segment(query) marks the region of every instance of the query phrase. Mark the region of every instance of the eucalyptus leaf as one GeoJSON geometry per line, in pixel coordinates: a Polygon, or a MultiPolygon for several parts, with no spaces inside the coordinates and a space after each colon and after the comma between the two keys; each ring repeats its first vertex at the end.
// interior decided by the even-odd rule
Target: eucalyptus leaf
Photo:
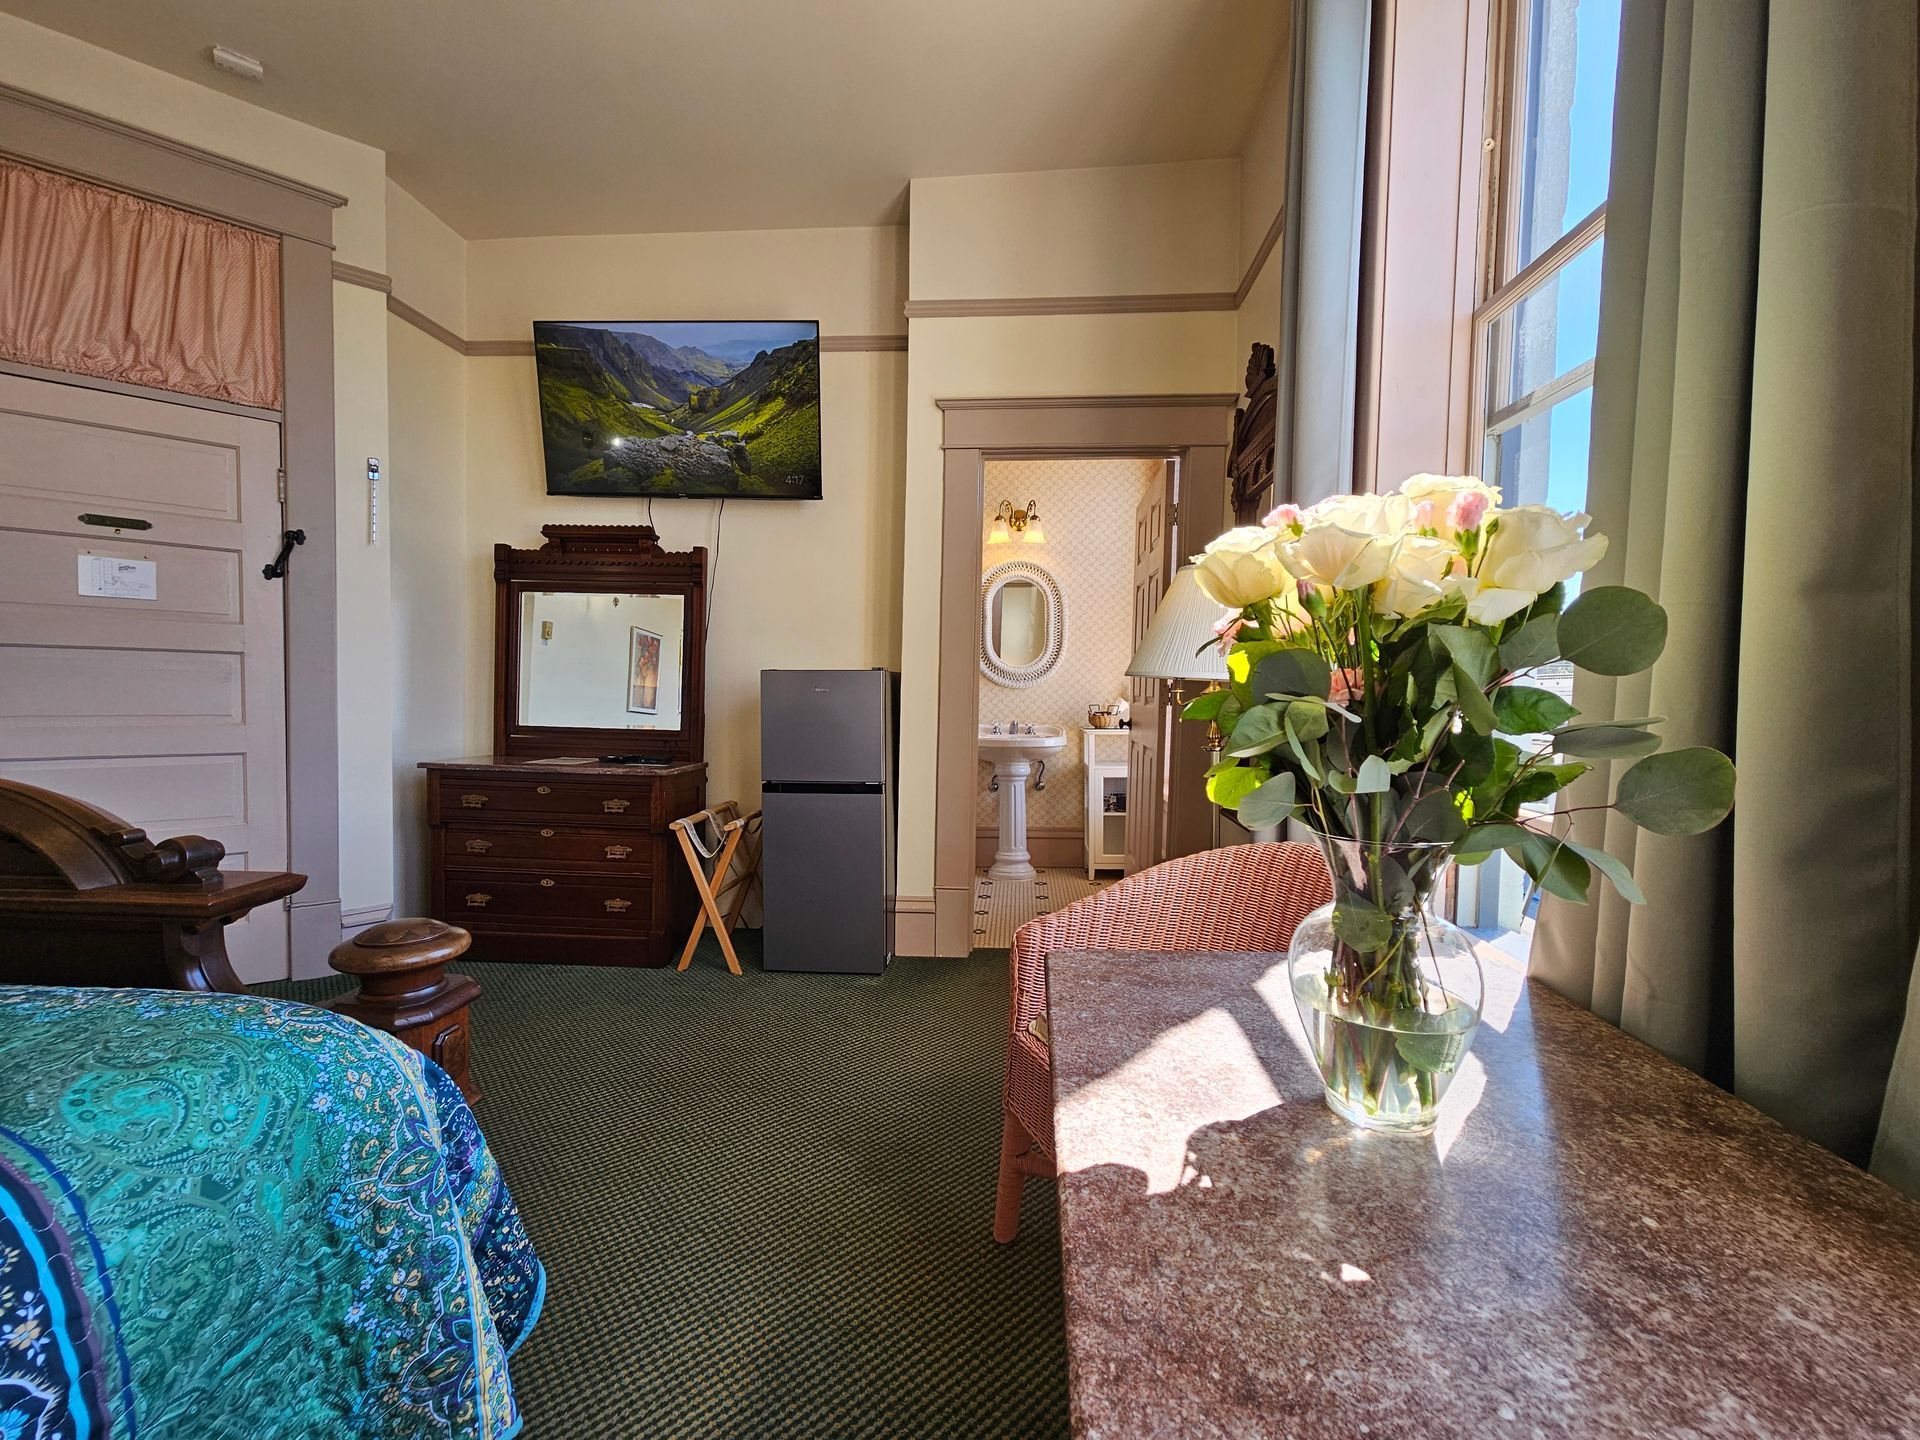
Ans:
{"type": "Polygon", "coordinates": [[[1376,952],[1390,940],[1392,931],[1391,920],[1383,911],[1363,899],[1353,896],[1342,896],[1335,904],[1333,922],[1336,935],[1351,948],[1366,953],[1376,952]]]}
{"type": "Polygon", "coordinates": [[[1226,746],[1226,753],[1230,756],[1244,758],[1262,754],[1285,743],[1286,737],[1281,724],[1280,706],[1273,704],[1265,704],[1246,711],[1236,724],[1226,746]]]}
{"type": "Polygon", "coordinates": [[[1548,613],[1527,621],[1504,640],[1499,647],[1499,659],[1502,666],[1511,671],[1519,671],[1543,665],[1559,657],[1558,614],[1548,613]]]}
{"type": "Polygon", "coordinates": [[[1329,723],[1325,705],[1304,699],[1287,702],[1285,707],[1287,724],[1293,734],[1303,741],[1319,739],[1328,733],[1329,723]]]}
{"type": "Polygon", "coordinates": [[[1645,897],[1625,863],[1604,850],[1580,844],[1569,839],[1563,842],[1567,849],[1582,857],[1610,881],[1620,895],[1631,904],[1646,904],[1645,897]]]}
{"type": "Polygon", "coordinates": [[[1658,735],[1641,729],[1606,725],[1591,725],[1555,732],[1552,737],[1553,747],[1559,753],[1596,759],[1631,757],[1650,755],[1659,750],[1663,742],[1658,735]]]}
{"type": "Polygon", "coordinates": [[[1377,755],[1369,755],[1362,760],[1354,780],[1354,793],[1373,794],[1384,793],[1390,789],[1393,773],[1384,759],[1377,755]]]}
{"type": "Polygon", "coordinates": [[[1290,772],[1283,772],[1273,776],[1241,800],[1237,812],[1238,821],[1250,830],[1280,825],[1291,819],[1297,809],[1295,776],[1290,772]]]}
{"type": "Polygon", "coordinates": [[[1648,756],[1634,764],[1620,779],[1614,802],[1615,808],[1642,828],[1659,834],[1688,835],[1700,833],[1720,823],[1732,809],[1736,774],[1734,764],[1722,753],[1706,747],[1692,747],[1648,756]]]}
{"type": "Polygon", "coordinates": [[[1500,728],[1493,705],[1469,675],[1456,663],[1453,672],[1458,702],[1463,716],[1471,727],[1480,734],[1487,735],[1500,728]]]}
{"type": "Polygon", "coordinates": [[[1588,903],[1591,875],[1588,862],[1562,841],[1531,831],[1523,831],[1525,839],[1508,850],[1525,871],[1548,893],[1579,904],[1588,903]]]}
{"type": "Polygon", "coordinates": [[[1236,808],[1243,799],[1257,789],[1267,779],[1269,772],[1264,766],[1237,766],[1212,776],[1207,783],[1207,794],[1210,801],[1217,805],[1228,808],[1236,808]]]}
{"type": "Polygon", "coordinates": [[[1486,686],[1498,671],[1498,657],[1494,644],[1485,632],[1470,626],[1431,626],[1430,634],[1447,650],[1455,666],[1464,671],[1477,689],[1486,686]]]}
{"type": "Polygon", "coordinates": [[[1453,854],[1457,862],[1468,865],[1480,863],[1496,853],[1523,842],[1529,833],[1516,825],[1501,823],[1477,825],[1468,830],[1464,838],[1457,842],[1453,854]]]}
{"type": "Polygon", "coordinates": [[[1405,828],[1415,839],[1448,844],[1458,840],[1468,832],[1454,796],[1444,788],[1434,790],[1422,796],[1409,811],[1405,828]]]}
{"type": "Polygon", "coordinates": [[[1283,722],[1289,746],[1307,776],[1316,783],[1323,783],[1327,772],[1322,760],[1320,748],[1316,742],[1301,738],[1293,729],[1290,718],[1285,718],[1283,722]]]}
{"type": "Polygon", "coordinates": [[[1559,696],[1547,690],[1523,685],[1504,685],[1495,690],[1491,700],[1498,730],[1508,734],[1530,734],[1551,732],[1577,716],[1579,712],[1559,696]]]}
{"type": "Polygon", "coordinates": [[[1661,655],[1669,629],[1666,611],[1642,592],[1623,586],[1603,586],[1583,591],[1559,617],[1558,634],[1561,657],[1594,674],[1613,676],[1634,674],[1649,668],[1661,655]]]}
{"type": "Polygon", "coordinates": [[[1297,646],[1278,649],[1261,658],[1253,667],[1249,683],[1255,694],[1264,697],[1282,696],[1327,699],[1331,688],[1331,671],[1326,660],[1313,650],[1297,646]]]}
{"type": "Polygon", "coordinates": [[[1206,691],[1189,702],[1181,710],[1182,720],[1216,720],[1226,701],[1231,698],[1230,692],[1225,689],[1206,691]]]}
{"type": "Polygon", "coordinates": [[[1593,767],[1583,762],[1572,762],[1561,764],[1537,764],[1523,770],[1506,793],[1505,802],[1510,809],[1535,803],[1557,793],[1593,767]]]}
{"type": "Polygon", "coordinates": [[[1428,1032],[1400,1031],[1395,1033],[1395,1047],[1402,1061],[1413,1069],[1439,1074],[1450,1074],[1455,1070],[1466,1052],[1469,1036],[1457,1030],[1443,1031],[1428,1032]]]}

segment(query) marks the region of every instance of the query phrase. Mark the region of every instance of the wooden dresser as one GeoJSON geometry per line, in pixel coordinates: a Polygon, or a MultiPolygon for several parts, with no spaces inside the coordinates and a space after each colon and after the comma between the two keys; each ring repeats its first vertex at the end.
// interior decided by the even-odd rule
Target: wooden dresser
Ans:
{"type": "Polygon", "coordinates": [[[705,807],[705,762],[660,766],[612,765],[495,756],[427,762],[433,911],[472,932],[470,959],[660,967],[673,959],[695,919],[698,900],[668,825],[705,807]]]}

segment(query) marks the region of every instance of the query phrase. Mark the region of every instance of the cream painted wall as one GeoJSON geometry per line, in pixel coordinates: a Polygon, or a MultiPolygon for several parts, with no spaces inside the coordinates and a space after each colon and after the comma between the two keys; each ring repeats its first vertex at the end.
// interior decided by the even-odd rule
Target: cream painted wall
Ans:
{"type": "Polygon", "coordinates": [[[912,297],[917,300],[1145,294],[1234,291],[1242,274],[1237,255],[1238,162],[1230,159],[1146,166],[918,179],[911,186],[912,297]]]}
{"type": "MultiPolygon", "coordinates": [[[[343,913],[378,911],[392,899],[391,749],[385,717],[390,685],[389,550],[366,543],[364,460],[386,454],[388,441],[387,349],[384,304],[378,293],[335,284],[336,464],[340,673],[341,897],[343,913]]],[[[281,116],[58,33],[0,14],[0,82],[337,192],[349,202],[334,214],[337,259],[376,271],[386,266],[386,162],[381,151],[281,116]]],[[[296,964],[315,964],[319,957],[296,957],[296,964]]]]}
{"type": "MultiPolygon", "coordinates": [[[[1125,690],[1124,672],[1132,656],[1132,559],[1135,514],[1147,487],[1162,483],[1164,461],[1148,458],[1107,456],[1057,460],[989,461],[986,465],[982,529],[982,574],[1006,560],[1027,560],[1046,569],[1062,590],[1067,621],[1062,656],[1054,670],[1031,687],[1004,687],[982,674],[979,683],[979,721],[1057,724],[1067,728],[1071,743],[1048,763],[1047,788],[1029,795],[1028,820],[1032,828],[1082,828],[1085,777],[1077,727],[1085,726],[1087,705],[1120,699],[1125,690]],[[1023,507],[1030,498],[1038,503],[1045,543],[988,543],[993,510],[1003,498],[1023,507]]],[[[991,768],[980,766],[975,822],[981,827],[996,827],[998,797],[987,789],[991,768]]]]}
{"type": "Polygon", "coordinates": [[[387,224],[386,273],[393,279],[395,295],[414,308],[463,337],[467,334],[466,290],[468,242],[400,186],[389,180],[385,185],[387,224]]]}
{"type": "MultiPolygon", "coordinates": [[[[824,352],[821,362],[824,475],[821,502],[732,502],[721,517],[716,501],[660,500],[653,506],[653,520],[667,548],[709,547],[711,616],[707,658],[709,796],[757,805],[759,780],[759,671],[769,667],[854,668],[899,665],[905,356],[897,352],[824,352]]],[[[468,248],[468,334],[475,339],[527,338],[533,319],[812,318],[827,336],[900,333],[905,267],[905,232],[890,228],[475,241],[468,248]]],[[[466,703],[470,748],[485,748],[492,715],[491,544],[538,545],[544,523],[637,523],[647,517],[641,500],[548,497],[545,493],[532,360],[480,357],[468,361],[466,605],[479,620],[467,638],[466,703]]]]}

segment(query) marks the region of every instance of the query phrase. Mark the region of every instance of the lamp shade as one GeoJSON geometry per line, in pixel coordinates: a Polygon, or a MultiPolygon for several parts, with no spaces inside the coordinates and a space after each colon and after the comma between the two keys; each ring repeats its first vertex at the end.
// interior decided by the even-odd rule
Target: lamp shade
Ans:
{"type": "Polygon", "coordinates": [[[1223,614],[1223,607],[1206,596],[1197,583],[1196,567],[1187,564],[1176,571],[1125,673],[1133,677],[1173,680],[1224,681],[1229,678],[1225,658],[1218,652],[1214,627],[1223,614]]]}

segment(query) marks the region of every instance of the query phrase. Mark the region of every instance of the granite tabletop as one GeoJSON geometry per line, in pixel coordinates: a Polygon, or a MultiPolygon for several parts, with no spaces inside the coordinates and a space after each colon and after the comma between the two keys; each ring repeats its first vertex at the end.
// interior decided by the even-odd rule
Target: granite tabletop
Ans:
{"type": "Polygon", "coordinates": [[[1429,1138],[1359,1133],[1324,1107],[1279,955],[1054,953],[1047,968],[1074,1433],[1084,1437],[1779,1437],[1920,1437],[1920,1206],[1508,968],[1488,965],[1489,1012],[1429,1138]]]}

